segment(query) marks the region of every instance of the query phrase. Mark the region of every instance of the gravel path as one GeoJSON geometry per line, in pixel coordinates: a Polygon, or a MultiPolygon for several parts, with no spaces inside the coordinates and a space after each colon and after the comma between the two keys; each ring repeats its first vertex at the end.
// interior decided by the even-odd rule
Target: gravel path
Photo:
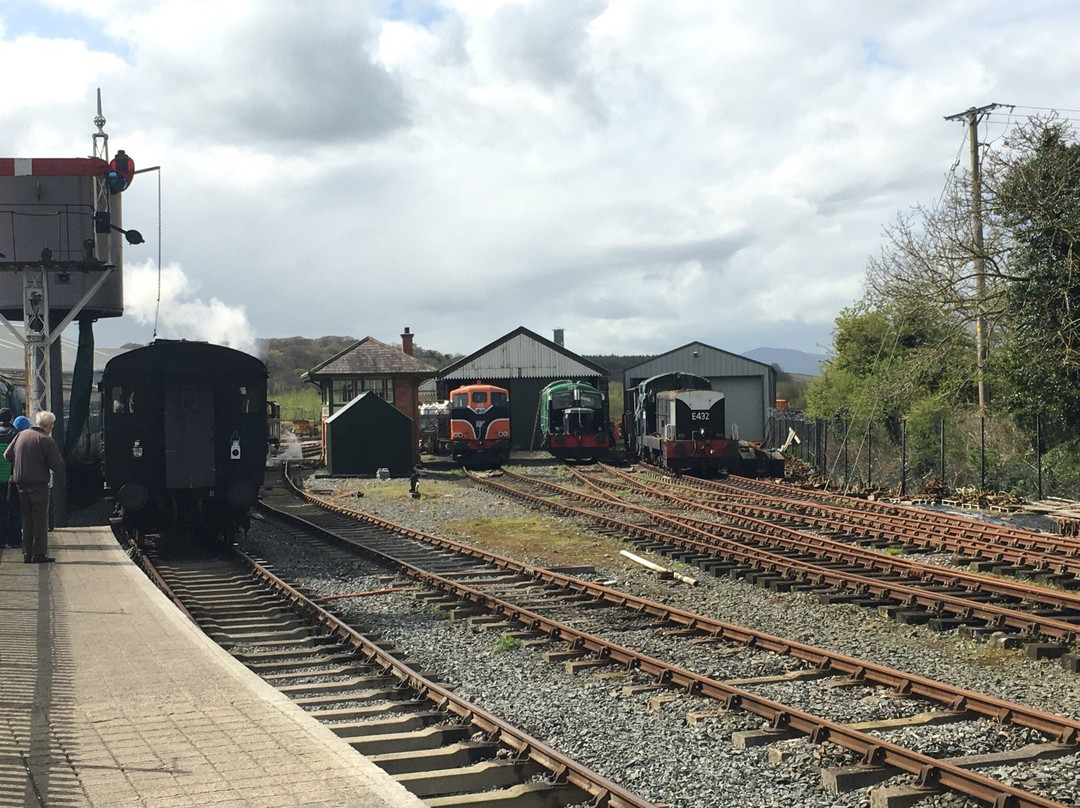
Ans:
{"type": "MultiPolygon", "coordinates": [[[[682,808],[697,806],[866,806],[867,789],[844,795],[827,794],[819,783],[821,766],[854,763],[849,754],[830,744],[815,746],[804,740],[782,742],[782,763],[771,765],[766,748],[737,749],[729,742],[733,731],[757,728],[761,719],[738,712],[688,724],[686,714],[715,709],[715,704],[687,696],[655,702],[656,691],[625,695],[626,686],[646,681],[637,675],[569,674],[541,659],[539,649],[500,642],[497,634],[475,631],[464,622],[448,621],[404,592],[335,602],[361,626],[379,633],[473,701],[524,726],[528,731],[659,804],[682,808]],[[448,659],[445,648],[463,649],[448,659]]],[[[890,621],[860,607],[820,604],[813,595],[767,592],[746,583],[697,575],[700,585],[693,588],[667,581],[622,560],[611,540],[583,531],[579,535],[585,557],[596,560],[598,573],[621,589],[686,609],[1054,712],[1080,718],[1080,678],[1049,662],[1033,662],[978,642],[890,621]]],[[[547,518],[507,498],[470,486],[454,472],[427,475],[420,483],[420,499],[409,498],[407,481],[307,479],[308,490],[414,528],[480,544],[485,524],[546,523],[554,534],[579,530],[572,520],[547,518]]],[[[327,564],[309,550],[297,550],[284,534],[257,520],[244,545],[314,591],[329,594],[380,588],[380,571],[357,561],[350,570],[327,564]]],[[[895,731],[884,736],[934,755],[959,755],[1020,746],[1039,739],[1029,732],[980,721],[895,731]]],[[[618,642],[648,650],[654,656],[671,655],[687,667],[721,678],[741,656],[763,675],[787,669],[792,661],[744,648],[729,657],[704,647],[642,631],[631,620],[618,642]]],[[[1063,759],[985,772],[1068,805],[1080,805],[1080,777],[1073,759],[1063,759]]],[[[842,693],[847,721],[921,712],[930,706],[893,698],[875,688],[863,688],[856,701],[842,693]]],[[[761,694],[807,710],[842,697],[822,684],[783,684],[758,687],[761,694]]],[[[539,540],[518,557],[533,563],[545,563],[554,552],[539,540]]],[[[923,803],[930,806],[967,805],[957,797],[942,795],[923,803]]],[[[506,540],[500,534],[498,551],[506,553],[506,540]]]]}

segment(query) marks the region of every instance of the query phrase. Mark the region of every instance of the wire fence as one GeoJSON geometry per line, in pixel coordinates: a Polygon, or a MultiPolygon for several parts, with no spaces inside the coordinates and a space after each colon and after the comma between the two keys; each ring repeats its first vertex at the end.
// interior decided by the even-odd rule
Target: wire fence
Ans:
{"type": "Polygon", "coordinates": [[[843,418],[813,419],[794,411],[772,411],[770,433],[780,445],[791,436],[787,451],[807,475],[824,477],[839,488],[851,490],[874,488],[906,495],[967,489],[1001,492],[1029,499],[1056,497],[1080,500],[1080,462],[1075,443],[1067,442],[1065,426],[1036,416],[1025,421],[999,416],[981,418],[977,413],[958,412],[946,418],[867,422],[843,418]]]}

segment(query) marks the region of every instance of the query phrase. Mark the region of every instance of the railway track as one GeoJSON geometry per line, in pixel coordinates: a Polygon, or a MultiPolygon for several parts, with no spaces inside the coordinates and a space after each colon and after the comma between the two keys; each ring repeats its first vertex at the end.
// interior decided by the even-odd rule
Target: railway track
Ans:
{"type": "Polygon", "coordinates": [[[1041,657],[1057,657],[1076,670],[1078,656],[1067,653],[1080,627],[1080,599],[1074,593],[927,564],[827,538],[802,527],[793,528],[720,506],[705,505],[635,484],[634,476],[613,470],[589,473],[573,472],[583,487],[575,488],[505,471],[499,480],[472,476],[477,483],[497,489],[547,509],[588,519],[607,530],[620,532],[636,545],[697,566],[711,574],[736,576],[776,591],[811,591],[827,602],[882,608],[904,622],[930,623],[939,629],[960,628],[972,634],[1012,634],[1006,642],[1024,645],[1027,653],[1041,657]],[[664,505],[642,504],[642,499],[661,498],[664,505]]]}
{"type": "Polygon", "coordinates": [[[677,480],[654,469],[638,466],[638,472],[667,486],[685,490],[695,490],[708,501],[717,501],[770,515],[780,511],[858,540],[886,541],[913,548],[954,552],[968,558],[981,560],[986,568],[1002,573],[1023,574],[1068,588],[1080,588],[1080,537],[1044,533],[933,510],[847,496],[840,493],[797,488],[767,480],[733,478],[723,481],[683,478],[677,480]]]}
{"type": "MultiPolygon", "coordinates": [[[[310,497],[300,503],[279,489],[264,499],[265,509],[332,540],[345,542],[414,581],[423,583],[454,619],[472,619],[539,642],[566,644],[566,650],[550,654],[576,669],[605,668],[648,678],[647,688],[678,692],[715,703],[714,714],[748,713],[763,718],[766,728],[738,736],[737,744],[769,743],[795,735],[847,750],[847,764],[828,771],[834,789],[889,779],[899,770],[914,776],[916,782],[897,788],[920,791],[947,788],[997,806],[1055,805],[1054,801],[970,771],[977,761],[938,759],[882,737],[898,727],[920,727],[943,721],[985,721],[1038,735],[1041,740],[991,756],[995,763],[1075,753],[1080,722],[1029,708],[678,609],[605,587],[602,583],[526,565],[442,538],[425,534],[310,497]],[[830,718],[769,698],[770,688],[825,687],[832,693],[866,687],[885,688],[911,705],[899,719],[861,716],[851,704],[836,706],[840,717],[830,718]],[[735,648],[770,654],[784,670],[764,677],[731,675],[720,680],[652,655],[657,647],[681,643],[683,648],[708,649],[722,660],[735,648]],[[626,614],[647,630],[637,649],[612,642],[604,633],[626,635],[626,614]]],[[[817,695],[801,701],[831,703],[837,700],[817,695]]]]}
{"type": "Polygon", "coordinates": [[[286,695],[434,808],[464,805],[530,808],[587,804],[617,808],[656,808],[653,804],[611,782],[507,722],[455,695],[452,690],[429,678],[392,648],[356,630],[254,559],[233,547],[227,557],[161,558],[140,554],[139,561],[164,589],[207,634],[260,677],[286,695]]]}

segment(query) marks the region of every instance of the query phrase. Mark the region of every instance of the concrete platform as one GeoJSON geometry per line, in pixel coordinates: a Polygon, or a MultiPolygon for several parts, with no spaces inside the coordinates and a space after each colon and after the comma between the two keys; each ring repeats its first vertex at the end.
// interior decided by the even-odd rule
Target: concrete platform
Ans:
{"type": "Polygon", "coordinates": [[[170,604],[126,557],[107,528],[64,528],[50,534],[49,548],[56,564],[23,564],[20,550],[5,549],[0,556],[0,808],[95,808],[208,806],[416,808],[424,803],[216,646],[170,604]]]}

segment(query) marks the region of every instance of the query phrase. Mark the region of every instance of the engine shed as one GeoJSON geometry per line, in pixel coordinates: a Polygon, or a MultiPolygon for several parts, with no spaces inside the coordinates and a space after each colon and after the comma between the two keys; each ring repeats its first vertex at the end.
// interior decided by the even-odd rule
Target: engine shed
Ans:
{"type": "Polygon", "coordinates": [[[588,382],[604,394],[606,402],[610,372],[602,367],[566,349],[561,343],[561,329],[555,331],[558,341],[549,340],[522,326],[441,370],[437,378],[439,399],[446,399],[450,391],[462,385],[480,382],[506,388],[510,392],[511,448],[515,450],[535,450],[540,448],[539,408],[540,392],[552,382],[568,379],[588,382]]]}
{"type": "Polygon", "coordinates": [[[770,409],[775,408],[776,392],[776,373],[773,366],[698,342],[692,342],[654,357],[624,371],[625,407],[632,407],[632,400],[629,391],[643,381],[659,374],[674,372],[691,373],[708,379],[713,389],[725,395],[725,434],[734,438],[733,427],[739,439],[750,441],[764,440],[770,409]]]}

